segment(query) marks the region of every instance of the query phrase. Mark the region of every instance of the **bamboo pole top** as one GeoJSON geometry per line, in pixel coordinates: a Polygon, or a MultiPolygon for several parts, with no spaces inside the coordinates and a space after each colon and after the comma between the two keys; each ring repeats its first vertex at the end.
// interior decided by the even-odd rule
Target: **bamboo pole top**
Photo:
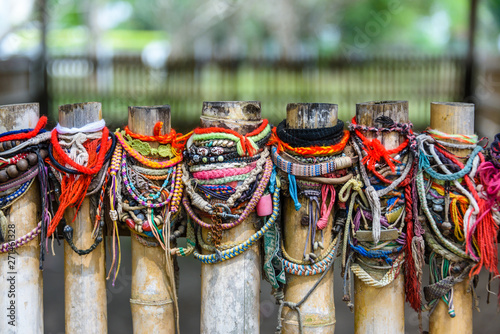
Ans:
{"type": "Polygon", "coordinates": [[[338,120],[338,104],[320,103],[289,103],[287,106],[287,114],[286,119],[288,128],[318,128],[331,127],[336,125],[338,120]]]}
{"type": "MultiPolygon", "coordinates": [[[[408,101],[370,101],[356,104],[356,121],[360,125],[379,127],[381,125],[374,121],[380,116],[386,116],[391,118],[396,123],[409,123],[408,110],[408,101]]],[[[366,132],[365,136],[369,138],[376,138],[388,149],[392,149],[398,146],[406,139],[397,133],[389,132],[391,133],[377,134],[366,132]]]]}
{"type": "Polygon", "coordinates": [[[165,134],[171,131],[171,109],[170,105],[163,105],[159,106],[128,106],[128,124],[129,128],[132,132],[152,136],[154,127],[157,122],[163,122],[161,134],[165,134]]]}
{"type": "Polygon", "coordinates": [[[30,128],[34,128],[38,122],[39,116],[39,103],[27,103],[25,104],[13,104],[0,106],[0,133],[15,130],[25,129],[30,128]]]}
{"type": "Polygon", "coordinates": [[[469,135],[474,134],[474,104],[470,103],[448,102],[431,102],[431,116],[430,127],[443,132],[451,134],[460,134],[469,135]]]}
{"type": "Polygon", "coordinates": [[[215,102],[203,101],[202,114],[200,117],[202,127],[220,127],[230,129],[238,132],[243,135],[254,130],[256,128],[261,124],[261,105],[260,101],[213,101],[215,102]]]}
{"type": "Polygon", "coordinates": [[[99,121],[102,117],[102,107],[100,102],[85,102],[83,103],[68,104],[59,106],[59,125],[66,127],[80,127],[93,122],[99,121]]]}

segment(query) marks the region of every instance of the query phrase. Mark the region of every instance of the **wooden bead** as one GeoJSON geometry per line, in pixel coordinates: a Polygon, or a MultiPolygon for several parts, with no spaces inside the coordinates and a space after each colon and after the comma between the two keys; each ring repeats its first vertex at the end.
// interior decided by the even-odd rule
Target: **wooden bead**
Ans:
{"type": "Polygon", "coordinates": [[[10,178],[14,178],[18,176],[19,175],[19,171],[18,171],[16,166],[14,165],[10,165],[6,170],[8,175],[10,178]]]}
{"type": "Polygon", "coordinates": [[[28,161],[25,159],[20,159],[16,164],[17,169],[22,172],[27,170],[29,167],[28,161]]]}
{"type": "Polygon", "coordinates": [[[2,143],[2,145],[5,151],[10,149],[12,148],[12,144],[11,141],[6,141],[2,143]]]}
{"type": "Polygon", "coordinates": [[[33,166],[37,164],[38,162],[38,158],[36,154],[34,153],[30,153],[27,155],[27,159],[28,161],[30,166],[33,166]]]}
{"type": "Polygon", "coordinates": [[[6,169],[2,169],[1,171],[0,169],[0,183],[3,183],[8,181],[9,179],[9,177],[6,171],[6,169]]]}
{"type": "Polygon", "coordinates": [[[44,159],[48,156],[48,151],[45,149],[41,149],[39,153],[43,160],[44,159]]]}

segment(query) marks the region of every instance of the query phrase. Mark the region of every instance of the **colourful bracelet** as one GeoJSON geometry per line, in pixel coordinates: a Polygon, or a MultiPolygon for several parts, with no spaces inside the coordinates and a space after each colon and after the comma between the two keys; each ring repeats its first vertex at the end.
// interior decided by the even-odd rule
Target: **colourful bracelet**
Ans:
{"type": "Polygon", "coordinates": [[[272,157],[273,161],[277,167],[288,174],[291,174],[297,176],[306,176],[313,177],[331,173],[339,169],[347,168],[352,166],[352,159],[349,157],[341,157],[337,158],[332,161],[322,163],[318,164],[299,164],[291,162],[285,159],[279,155],[276,147],[274,146],[272,149],[272,157]]]}
{"type": "MultiPolygon", "coordinates": [[[[225,224],[221,224],[221,229],[229,229],[234,227],[242,223],[255,208],[258,202],[262,196],[268,183],[271,176],[272,170],[272,163],[270,159],[267,159],[262,177],[258,186],[251,199],[238,219],[230,223],[225,224]]],[[[212,225],[201,220],[194,212],[186,195],[182,201],[185,208],[187,212],[195,222],[204,228],[211,229],[212,225]]]]}

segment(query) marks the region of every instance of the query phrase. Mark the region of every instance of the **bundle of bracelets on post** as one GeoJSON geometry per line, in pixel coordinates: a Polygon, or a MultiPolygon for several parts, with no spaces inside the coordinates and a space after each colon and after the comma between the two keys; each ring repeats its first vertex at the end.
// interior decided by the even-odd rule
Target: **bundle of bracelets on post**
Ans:
{"type": "Polygon", "coordinates": [[[449,316],[454,317],[453,290],[454,285],[469,277],[477,276],[484,265],[494,276],[499,275],[496,238],[498,227],[493,218],[493,212],[498,209],[499,175],[492,162],[485,162],[482,147],[478,145],[477,136],[453,135],[429,129],[417,137],[419,148],[419,167],[421,172],[417,176],[417,184],[421,210],[420,219],[425,229],[425,237],[429,252],[428,257],[431,276],[430,285],[424,288],[426,302],[425,309],[432,309],[440,298],[447,303],[449,316]],[[496,207],[494,198],[490,195],[496,192],[496,207]],[[449,151],[460,152],[455,154],[449,151]]]}
{"type": "Polygon", "coordinates": [[[49,167],[49,185],[58,198],[52,198],[50,203],[52,213],[52,217],[47,230],[47,238],[55,233],[60,222],[63,221],[63,235],[73,251],[80,255],[86,255],[93,251],[103,239],[104,218],[103,213],[103,202],[107,181],[109,163],[116,143],[115,137],[109,132],[103,119],[86,125],[81,128],[67,128],[58,124],[51,132],[48,156],[45,161],[49,167]],[[94,227],[92,235],[94,242],[89,248],[83,250],[76,247],[73,241],[73,229],[69,222],[65,222],[64,215],[67,208],[75,208],[75,213],[72,222],[76,219],[82,202],[88,196],[91,204],[91,216],[94,223],[94,227]]]}
{"type": "MultiPolygon", "coordinates": [[[[11,131],[0,134],[0,253],[12,251],[34,239],[40,234],[43,241],[45,237],[50,216],[48,209],[47,172],[44,166],[43,160],[47,155],[47,142],[50,138],[50,133],[44,130],[48,119],[42,115],[34,129],[27,129],[11,131]],[[16,239],[11,239],[8,227],[9,221],[9,210],[12,205],[26,194],[33,184],[35,177],[39,178],[42,213],[41,220],[35,228],[27,234],[16,239]]],[[[40,269],[43,269],[43,261],[46,250],[42,241],[40,249],[40,269]]],[[[15,224],[18,222],[9,222],[15,224]]]]}
{"type": "Polygon", "coordinates": [[[396,123],[387,116],[380,116],[374,122],[381,124],[381,128],[358,125],[354,116],[349,127],[352,135],[351,144],[360,159],[357,178],[344,186],[339,195],[340,201],[349,202],[347,219],[343,241],[343,248],[342,264],[344,280],[344,300],[352,309],[350,276],[352,271],[365,285],[380,288],[392,283],[402,271],[404,265],[406,299],[415,310],[420,310],[421,303],[420,292],[424,247],[421,228],[417,219],[417,198],[415,184],[415,175],[417,171],[416,150],[417,144],[411,123],[396,123]],[[384,133],[397,133],[402,143],[394,149],[386,149],[377,138],[369,139],[368,134],[375,136],[384,133]]]}
{"type": "MultiPolygon", "coordinates": [[[[345,206],[341,207],[334,224],[331,239],[325,240],[324,234],[336,199],[336,191],[335,186],[348,182],[353,176],[348,170],[352,165],[356,158],[345,154],[344,150],[349,140],[350,132],[344,129],[344,123],[339,119],[336,126],[316,129],[295,129],[287,127],[285,119],[278,127],[274,128],[270,142],[272,159],[281,178],[284,192],[290,196],[297,211],[302,207],[299,198],[304,198],[308,208],[308,215],[296,223],[308,228],[302,258],[296,259],[291,257],[284,248],[282,229],[278,224],[273,231],[275,235],[267,238],[273,242],[274,247],[265,247],[264,271],[267,279],[271,284],[280,306],[279,318],[282,306],[291,306],[284,299],[282,291],[285,280],[283,271],[290,275],[310,276],[322,274],[318,281],[321,281],[334,262],[345,220],[345,206]]],[[[311,293],[317,285],[315,285],[307,295],[311,293]]],[[[277,329],[281,329],[281,321],[277,329]]]]}
{"type": "Polygon", "coordinates": [[[111,163],[110,173],[111,181],[109,192],[110,204],[110,216],[115,227],[120,222],[130,230],[134,238],[145,246],[150,247],[160,246],[171,255],[184,256],[190,255],[194,247],[194,232],[193,227],[182,219],[180,207],[183,191],[181,162],[184,145],[191,133],[183,135],[173,130],[166,134],[161,135],[163,123],[159,122],[154,125],[153,137],[134,133],[126,126],[123,131],[116,131],[117,145],[111,163]],[[187,226],[187,247],[171,248],[179,237],[186,235],[187,226]]]}
{"type": "Polygon", "coordinates": [[[197,223],[197,245],[210,253],[206,255],[197,250],[193,251],[195,258],[204,263],[212,264],[227,260],[241,254],[257,242],[274,225],[279,213],[279,187],[269,180],[275,180],[268,148],[265,146],[271,134],[271,129],[267,120],[263,120],[258,128],[244,136],[234,131],[219,127],[199,128],[195,129],[186,146],[185,156],[186,162],[183,166],[183,181],[186,187],[186,194],[182,200],[190,219],[197,223]],[[222,231],[230,229],[240,224],[254,212],[265,220],[262,228],[245,241],[240,243],[222,243],[222,231]],[[206,238],[203,234],[202,228],[209,230],[206,238]]]}

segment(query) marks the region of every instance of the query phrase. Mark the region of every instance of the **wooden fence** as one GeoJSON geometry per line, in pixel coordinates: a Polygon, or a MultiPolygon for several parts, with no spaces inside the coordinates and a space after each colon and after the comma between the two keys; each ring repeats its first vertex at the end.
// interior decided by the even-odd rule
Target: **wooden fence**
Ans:
{"type": "Polygon", "coordinates": [[[275,122],[284,118],[286,104],[292,102],[328,102],[339,104],[339,118],[345,120],[354,113],[355,102],[385,99],[409,100],[410,105],[410,117],[419,129],[429,123],[428,105],[432,101],[462,101],[464,93],[465,58],[461,56],[434,56],[412,55],[369,57],[351,60],[341,57],[287,61],[267,59],[216,59],[204,60],[186,59],[168,62],[166,66],[159,68],[148,67],[142,61],[140,56],[117,56],[99,61],[81,57],[58,57],[48,60],[48,71],[49,116],[54,120],[58,105],[80,101],[101,101],[103,105],[103,115],[113,126],[126,123],[128,105],[170,104],[172,108],[172,124],[181,131],[197,126],[202,102],[208,100],[261,100],[263,108],[263,116],[275,122]]]}

